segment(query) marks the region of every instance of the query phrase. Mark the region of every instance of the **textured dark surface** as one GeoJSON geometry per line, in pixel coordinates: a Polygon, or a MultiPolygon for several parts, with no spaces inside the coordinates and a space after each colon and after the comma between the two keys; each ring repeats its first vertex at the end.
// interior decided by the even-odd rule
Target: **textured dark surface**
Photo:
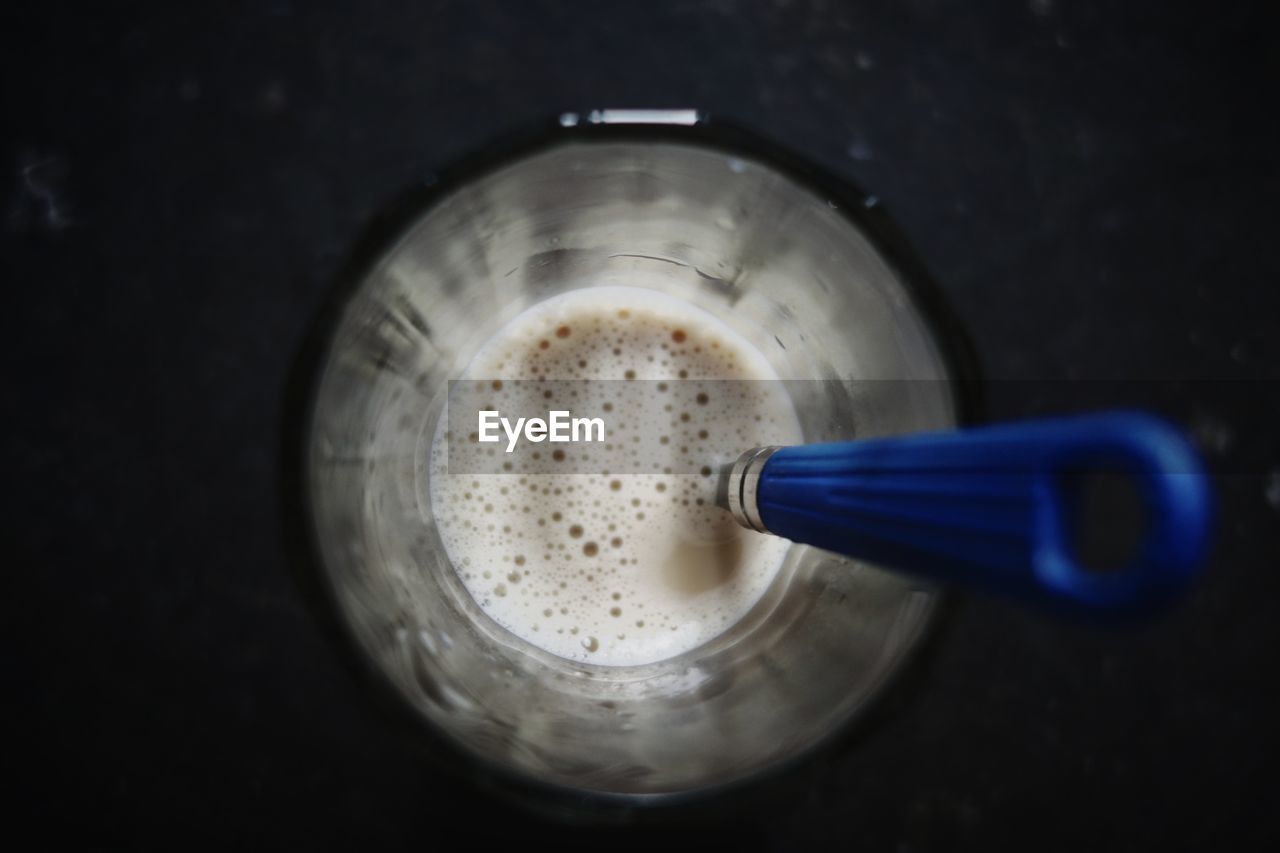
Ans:
{"type": "Polygon", "coordinates": [[[7,577],[5,632],[8,811],[52,840],[158,845],[204,842],[435,847],[441,826],[524,847],[549,838],[602,851],[622,843],[789,849],[799,840],[875,850],[1213,847],[1226,837],[1276,840],[1276,666],[1280,503],[1277,213],[1277,50],[1263,4],[1000,2],[705,2],[609,4],[297,3],[155,4],[85,11],[45,3],[3,14],[2,246],[7,577]],[[286,569],[277,481],[282,394],[290,362],[356,234],[387,198],[497,133],[570,107],[695,105],[739,120],[863,183],[890,206],[969,328],[990,377],[1025,380],[992,385],[992,412],[1003,417],[1069,405],[1078,377],[1161,379],[1160,400],[1189,424],[1223,474],[1215,558],[1195,596],[1160,619],[1133,629],[1105,631],[1051,621],[987,599],[960,600],[910,696],[897,702],[874,733],[817,762],[777,800],[717,823],[629,832],[557,829],[474,793],[408,751],[326,641],[286,569]]]}

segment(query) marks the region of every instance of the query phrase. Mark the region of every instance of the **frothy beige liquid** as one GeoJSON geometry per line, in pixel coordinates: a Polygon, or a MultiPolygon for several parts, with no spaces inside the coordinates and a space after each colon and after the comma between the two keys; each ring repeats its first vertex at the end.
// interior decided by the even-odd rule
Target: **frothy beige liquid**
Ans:
{"type": "MultiPolygon", "coordinates": [[[[756,604],[778,571],[789,543],[744,531],[714,501],[717,468],[752,446],[799,443],[801,430],[781,383],[753,383],[756,393],[717,393],[714,382],[689,405],[647,408],[654,423],[635,423],[609,414],[626,408],[616,402],[620,382],[583,385],[602,399],[574,399],[573,414],[605,417],[611,447],[624,447],[640,431],[655,431],[665,440],[644,445],[655,458],[630,462],[629,470],[658,473],[608,473],[608,454],[601,455],[600,473],[449,474],[444,418],[436,433],[431,452],[431,500],[444,546],[467,591],[491,618],[522,639],[557,656],[609,666],[639,665],[669,658],[706,643],[735,624],[756,604]],[[689,456],[706,464],[694,474],[662,472],[691,470],[689,456]]],[[[518,316],[482,347],[462,378],[478,380],[591,379],[688,381],[777,379],[767,361],[739,335],[706,311],[654,291],[622,287],[602,287],[573,291],[536,305],[518,316]]],[[[650,382],[623,386],[639,393],[663,393],[668,386],[650,382]]],[[[547,454],[555,452],[575,445],[544,445],[547,454]]]]}

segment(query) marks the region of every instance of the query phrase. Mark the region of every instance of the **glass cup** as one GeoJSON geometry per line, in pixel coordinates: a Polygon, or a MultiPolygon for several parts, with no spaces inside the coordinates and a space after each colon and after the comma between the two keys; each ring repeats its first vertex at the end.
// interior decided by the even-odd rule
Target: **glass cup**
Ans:
{"type": "Polygon", "coordinates": [[[422,724],[441,735],[479,771],[574,802],[662,803],[683,800],[763,775],[810,751],[864,712],[916,650],[935,611],[938,595],[924,584],[811,547],[792,545],[772,586],[747,617],[716,639],[674,658],[636,667],[603,667],[554,657],[516,638],[479,609],[452,568],[434,523],[426,459],[448,386],[490,336],[525,308],[568,290],[614,283],[653,288],[702,308],[731,326],[767,357],[780,377],[797,381],[796,408],[808,443],[943,428],[966,419],[971,368],[962,339],[874,199],[744,132],[707,123],[691,113],[608,112],[562,117],[558,127],[474,159],[412,201],[394,240],[370,255],[322,331],[324,343],[314,376],[302,471],[313,556],[353,646],[422,724]]]}

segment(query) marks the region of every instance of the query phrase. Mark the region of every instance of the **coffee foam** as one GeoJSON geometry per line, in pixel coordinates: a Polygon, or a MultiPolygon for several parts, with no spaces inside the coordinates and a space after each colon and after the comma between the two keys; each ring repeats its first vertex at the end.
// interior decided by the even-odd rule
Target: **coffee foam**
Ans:
{"type": "Polygon", "coordinates": [[[510,322],[482,347],[461,378],[498,394],[512,387],[534,388],[532,381],[619,380],[574,383],[573,413],[605,416],[609,423],[608,447],[562,444],[537,446],[540,459],[504,461],[504,473],[476,473],[474,454],[501,459],[501,451],[454,433],[442,417],[430,451],[430,499],[443,544],[466,590],[490,617],[520,638],[557,656],[609,666],[639,665],[672,657],[707,642],[739,621],[761,597],[780,567],[788,542],[745,532],[714,501],[717,469],[754,445],[799,443],[801,430],[781,382],[725,382],[721,380],[776,380],[770,365],[747,341],[708,312],[655,291],[625,287],[600,287],[573,291],[535,305],[510,322]],[[595,455],[556,474],[556,463],[589,447],[595,455]]]}

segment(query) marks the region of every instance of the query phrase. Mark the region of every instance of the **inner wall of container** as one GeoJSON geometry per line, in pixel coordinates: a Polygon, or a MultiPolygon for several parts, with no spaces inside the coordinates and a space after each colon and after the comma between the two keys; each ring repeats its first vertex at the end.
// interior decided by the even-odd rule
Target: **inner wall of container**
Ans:
{"type": "Polygon", "coordinates": [[[555,784],[618,792],[671,792],[735,779],[766,767],[815,742],[862,706],[908,653],[927,621],[931,596],[909,582],[808,547],[792,547],[784,570],[759,607],[730,634],[684,656],[644,667],[613,669],[571,663],[521,643],[479,611],[448,564],[432,519],[424,456],[442,409],[446,385],[495,331],[530,305],[566,290],[608,284],[652,288],[700,306],[726,321],[761,351],[784,379],[828,381],[798,383],[796,405],[808,442],[945,427],[955,421],[944,365],[904,286],[871,245],[836,208],[760,163],[704,148],[673,144],[573,143],[514,162],[447,196],[421,218],[364,281],[339,323],[318,392],[310,452],[313,509],[324,566],[365,653],[420,712],[476,756],[555,784]]]}

